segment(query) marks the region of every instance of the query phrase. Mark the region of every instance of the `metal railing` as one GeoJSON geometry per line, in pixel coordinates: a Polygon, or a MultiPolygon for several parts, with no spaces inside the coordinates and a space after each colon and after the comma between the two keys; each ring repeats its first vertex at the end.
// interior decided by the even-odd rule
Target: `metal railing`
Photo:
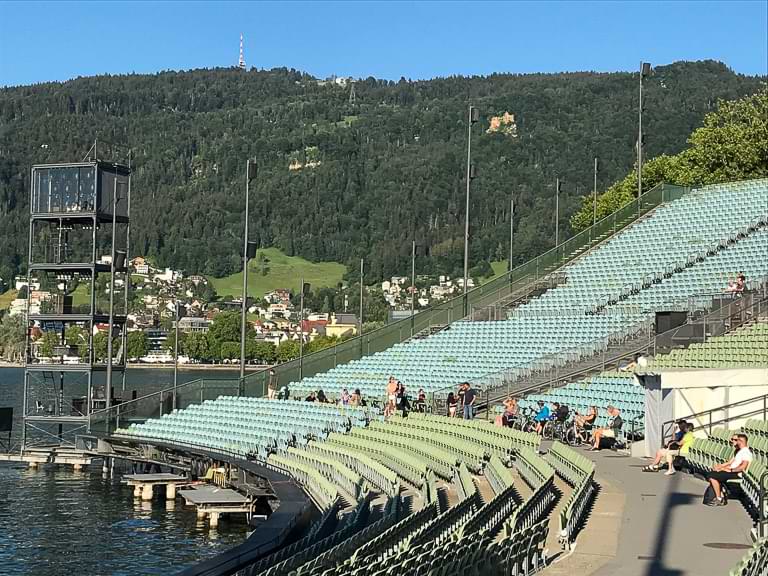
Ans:
{"type": "Polygon", "coordinates": [[[697,423],[696,429],[706,429],[707,435],[711,435],[713,428],[726,425],[734,421],[744,420],[756,416],[761,416],[764,421],[768,416],[768,393],[696,413],[680,418],[663,422],[661,426],[662,441],[673,438],[675,422],[682,420],[697,423]]]}

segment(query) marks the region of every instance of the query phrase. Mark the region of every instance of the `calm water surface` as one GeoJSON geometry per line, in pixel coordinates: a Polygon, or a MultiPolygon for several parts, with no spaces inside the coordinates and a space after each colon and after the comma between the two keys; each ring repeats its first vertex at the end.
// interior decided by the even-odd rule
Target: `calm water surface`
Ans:
{"type": "MultiPolygon", "coordinates": [[[[74,473],[71,467],[45,467],[31,471],[21,464],[0,463],[0,576],[32,575],[39,576],[75,576],[106,575],[129,576],[174,574],[184,567],[242,542],[246,532],[245,520],[223,520],[217,531],[211,532],[205,523],[198,523],[194,509],[182,506],[182,500],[168,505],[163,499],[145,503],[133,499],[132,489],[119,483],[119,478],[103,479],[100,465],[86,472],[74,473]]],[[[21,413],[23,369],[0,367],[0,406],[14,406],[15,417],[21,413]]],[[[172,382],[172,370],[133,369],[126,374],[128,387],[138,389],[140,394],[164,387],[172,382]]],[[[216,378],[237,377],[237,372],[203,371],[179,372],[179,382],[210,376],[216,378]]]]}

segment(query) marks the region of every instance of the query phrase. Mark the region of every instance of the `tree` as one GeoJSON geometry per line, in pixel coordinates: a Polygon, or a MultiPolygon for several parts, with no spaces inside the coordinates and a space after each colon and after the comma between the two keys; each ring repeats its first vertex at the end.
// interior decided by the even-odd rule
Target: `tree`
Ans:
{"type": "MultiPolygon", "coordinates": [[[[228,342],[240,343],[241,321],[241,315],[237,312],[222,312],[215,316],[208,332],[209,338],[219,343],[228,342]]],[[[247,325],[246,336],[253,333],[253,328],[247,325]]]]}
{"type": "Polygon", "coordinates": [[[5,315],[0,322],[0,355],[10,362],[19,362],[23,361],[24,355],[26,323],[21,315],[5,315]]]}
{"type": "Polygon", "coordinates": [[[195,360],[203,361],[211,359],[211,355],[207,336],[204,333],[196,332],[188,333],[184,340],[183,351],[185,355],[195,360]]]}
{"type": "Polygon", "coordinates": [[[221,344],[220,349],[219,355],[221,360],[235,360],[240,358],[240,344],[236,342],[225,342],[221,344]]]}
{"type": "MultiPolygon", "coordinates": [[[[168,353],[173,354],[175,350],[175,341],[176,337],[175,330],[170,330],[167,335],[163,343],[163,349],[167,351],[168,353]]],[[[180,355],[184,348],[186,338],[188,335],[183,332],[179,332],[179,345],[178,347],[180,355]]]]}
{"type": "Polygon", "coordinates": [[[338,338],[334,337],[322,336],[318,336],[309,342],[305,347],[305,353],[310,353],[318,351],[335,345],[339,342],[338,338]]]}
{"type": "Polygon", "coordinates": [[[40,338],[38,344],[38,356],[47,358],[51,358],[54,356],[55,348],[60,345],[60,339],[58,333],[51,331],[46,331],[40,338]]]}
{"type": "Polygon", "coordinates": [[[276,350],[276,358],[277,362],[282,363],[290,361],[299,356],[300,349],[298,342],[293,340],[285,340],[279,344],[276,350]]]}
{"type": "MultiPolygon", "coordinates": [[[[692,133],[688,141],[690,147],[674,156],[662,154],[643,164],[643,189],[647,190],[663,182],[687,186],[698,186],[743,179],[768,177],[768,91],[764,91],[737,101],[720,103],[717,112],[710,113],[704,118],[703,125],[692,133]]],[[[605,217],[636,198],[637,188],[637,173],[634,169],[626,177],[610,186],[598,199],[597,211],[599,219],[605,217]]],[[[574,214],[571,220],[572,227],[577,231],[591,226],[593,219],[593,196],[586,196],[583,201],[581,210],[574,214]]]]}
{"type": "Polygon", "coordinates": [[[276,357],[276,346],[270,342],[250,340],[247,344],[246,350],[248,358],[255,360],[262,364],[274,364],[276,357]]]}
{"type": "Polygon", "coordinates": [[[131,359],[137,359],[147,355],[149,350],[149,342],[146,333],[140,330],[128,332],[127,339],[127,357],[131,359]]]}

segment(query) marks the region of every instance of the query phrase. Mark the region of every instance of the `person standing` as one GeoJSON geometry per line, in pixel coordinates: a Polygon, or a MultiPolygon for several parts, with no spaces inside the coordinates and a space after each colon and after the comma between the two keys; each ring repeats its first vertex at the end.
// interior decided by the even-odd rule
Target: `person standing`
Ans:
{"type": "Polygon", "coordinates": [[[464,389],[463,400],[463,418],[469,420],[474,419],[474,412],[477,395],[477,391],[471,387],[470,382],[464,382],[462,385],[464,389]]]}
{"type": "Polygon", "coordinates": [[[274,369],[270,369],[269,373],[268,386],[267,393],[268,399],[275,399],[277,395],[278,378],[274,369]]]}
{"type": "Polygon", "coordinates": [[[448,395],[446,402],[447,408],[447,416],[452,418],[456,416],[459,400],[452,390],[448,395]]]}
{"type": "Polygon", "coordinates": [[[387,417],[395,413],[396,407],[397,394],[398,384],[394,377],[395,376],[390,376],[387,385],[386,389],[387,395],[387,401],[384,412],[384,416],[387,417]]]}

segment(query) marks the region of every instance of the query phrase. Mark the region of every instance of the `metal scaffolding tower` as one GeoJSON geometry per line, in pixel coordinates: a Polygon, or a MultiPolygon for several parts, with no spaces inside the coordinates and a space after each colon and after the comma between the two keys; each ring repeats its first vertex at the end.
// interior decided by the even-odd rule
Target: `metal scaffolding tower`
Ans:
{"type": "Polygon", "coordinates": [[[90,432],[92,416],[117,404],[124,399],[114,391],[125,392],[126,330],[129,279],[127,258],[129,241],[130,187],[130,166],[94,160],[85,162],[33,166],[31,174],[30,210],[28,255],[26,359],[23,404],[22,449],[54,445],[73,445],[76,434],[90,432]]]}

